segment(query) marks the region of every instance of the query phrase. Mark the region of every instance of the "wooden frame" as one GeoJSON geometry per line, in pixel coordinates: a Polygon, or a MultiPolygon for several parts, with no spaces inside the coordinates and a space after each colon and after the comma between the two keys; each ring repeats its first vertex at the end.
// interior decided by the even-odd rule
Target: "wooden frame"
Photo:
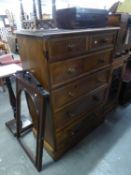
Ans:
{"type": "Polygon", "coordinates": [[[22,28],[25,29],[43,29],[56,28],[55,21],[55,15],[56,9],[55,0],[52,0],[52,17],[54,18],[50,19],[44,20],[42,18],[42,13],[41,0],[37,0],[37,5],[35,0],[31,0],[33,1],[33,14],[34,18],[33,20],[29,20],[25,19],[24,10],[22,0],[19,0],[20,2],[21,19],[22,24],[22,28]],[[38,6],[38,12],[36,7],[36,6],[38,6]]]}
{"type": "MultiPolygon", "coordinates": [[[[17,133],[17,137],[21,145],[38,171],[41,171],[42,169],[42,165],[43,147],[44,143],[45,125],[46,115],[46,111],[48,100],[49,95],[48,92],[43,89],[43,88],[35,78],[33,75],[28,72],[23,72],[18,74],[17,73],[16,79],[17,87],[17,91],[16,106],[17,104],[16,111],[16,121],[17,133]],[[22,126],[21,113],[21,108],[20,104],[21,100],[21,92],[23,91],[25,92],[28,105],[29,108],[29,101],[28,97],[30,96],[33,97],[34,101],[36,105],[35,105],[37,112],[37,119],[38,121],[36,125],[33,122],[28,128],[23,130],[22,126]],[[34,156],[30,149],[26,146],[26,144],[22,141],[21,136],[29,131],[32,126],[34,130],[35,128],[36,134],[36,155],[34,156]]],[[[32,114],[30,108],[29,109],[32,117],[32,114]]]]}

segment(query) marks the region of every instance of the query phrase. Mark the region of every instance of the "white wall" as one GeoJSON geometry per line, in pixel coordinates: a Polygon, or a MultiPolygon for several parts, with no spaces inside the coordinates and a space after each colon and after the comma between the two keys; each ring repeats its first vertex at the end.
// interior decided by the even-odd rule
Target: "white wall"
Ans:
{"type": "MultiPolygon", "coordinates": [[[[75,6],[81,7],[98,8],[104,8],[108,9],[112,4],[118,1],[119,0],[56,0],[56,7],[59,8],[64,8],[70,6],[70,7],[75,6]]],[[[7,9],[12,12],[13,12],[18,27],[19,29],[21,25],[20,22],[20,9],[19,0],[0,0],[0,14],[5,14],[5,10],[7,10],[7,9]]],[[[43,8],[43,12],[46,13],[51,13],[51,0],[42,0],[43,8]]],[[[29,14],[31,11],[32,13],[32,0],[23,0],[24,7],[24,11],[29,14]]],[[[120,0],[123,1],[125,0],[120,0]]]]}
{"type": "MultiPolygon", "coordinates": [[[[83,7],[87,8],[85,7],[92,8],[98,8],[102,9],[100,8],[104,9],[102,8],[109,9],[113,4],[113,3],[117,2],[118,0],[63,0],[64,1],[60,0],[56,0],[57,6],[57,8],[64,8],[68,6],[72,7],[73,6],[83,7]]],[[[123,1],[125,0],[120,0],[119,1],[123,1]]]]}

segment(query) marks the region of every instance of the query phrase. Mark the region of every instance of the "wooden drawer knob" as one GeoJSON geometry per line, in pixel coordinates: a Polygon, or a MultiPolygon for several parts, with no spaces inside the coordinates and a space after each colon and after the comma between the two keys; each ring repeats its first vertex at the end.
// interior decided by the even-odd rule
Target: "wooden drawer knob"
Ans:
{"type": "Polygon", "coordinates": [[[76,114],[72,112],[69,112],[68,110],[67,115],[70,117],[68,118],[72,118],[76,116],[76,114]]]}
{"type": "Polygon", "coordinates": [[[67,47],[69,51],[71,51],[77,46],[74,44],[68,44],[67,47]]]}
{"type": "Polygon", "coordinates": [[[77,130],[73,130],[70,132],[70,136],[74,136],[79,133],[79,129],[75,129],[77,130]]]}
{"type": "Polygon", "coordinates": [[[73,131],[71,131],[70,135],[71,133],[71,136],[74,136],[76,133],[73,131]]]}
{"type": "Polygon", "coordinates": [[[72,92],[68,92],[68,95],[71,97],[75,97],[75,96],[72,92]]]}
{"type": "Polygon", "coordinates": [[[76,128],[71,130],[70,134],[71,136],[75,136],[75,135],[79,134],[79,133],[82,128],[83,123],[79,123],[78,127],[77,125],[76,128]]]}
{"type": "Polygon", "coordinates": [[[98,40],[96,40],[95,39],[94,44],[98,44],[98,40]]]}
{"type": "Polygon", "coordinates": [[[72,74],[76,73],[76,69],[72,67],[68,68],[67,72],[70,74],[72,74]]]}

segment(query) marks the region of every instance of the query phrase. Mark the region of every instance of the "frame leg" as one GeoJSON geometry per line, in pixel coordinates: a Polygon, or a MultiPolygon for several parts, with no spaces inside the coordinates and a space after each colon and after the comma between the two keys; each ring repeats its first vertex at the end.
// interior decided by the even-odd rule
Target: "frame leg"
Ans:
{"type": "MultiPolygon", "coordinates": [[[[38,171],[40,171],[42,170],[42,166],[43,148],[44,142],[45,126],[46,114],[47,106],[49,98],[49,93],[45,90],[43,88],[39,83],[33,76],[33,75],[28,72],[24,72],[23,74],[18,75],[17,79],[16,77],[17,83],[17,94],[16,92],[17,98],[16,97],[17,111],[16,119],[17,127],[17,137],[20,144],[38,171]],[[35,107],[37,111],[36,115],[37,119],[37,123],[35,123],[35,119],[33,124],[37,132],[36,135],[36,151],[34,156],[34,154],[28,146],[27,148],[27,146],[21,138],[22,134],[21,119],[21,108],[20,104],[21,100],[21,93],[23,90],[24,92],[26,88],[26,98],[28,103],[28,107],[33,121],[34,111],[30,110],[31,106],[32,103],[30,102],[29,97],[30,96],[33,101],[35,107]]],[[[25,131],[27,130],[26,128],[25,131]]]]}
{"type": "MultiPolygon", "coordinates": [[[[14,119],[10,120],[11,121],[6,122],[6,125],[13,135],[16,136],[16,99],[12,86],[11,82],[10,77],[7,77],[5,78],[8,91],[10,103],[11,106],[13,111],[14,119]]],[[[22,123],[21,121],[23,130],[30,127],[31,123],[32,124],[30,120],[29,120],[24,116],[21,117],[22,123]]]]}

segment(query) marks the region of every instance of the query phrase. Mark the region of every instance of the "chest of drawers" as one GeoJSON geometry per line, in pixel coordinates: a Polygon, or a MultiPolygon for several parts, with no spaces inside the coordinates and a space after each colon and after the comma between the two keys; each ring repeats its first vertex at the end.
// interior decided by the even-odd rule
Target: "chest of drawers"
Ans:
{"type": "Polygon", "coordinates": [[[46,90],[50,92],[50,97],[46,119],[46,127],[45,146],[47,150],[54,159],[58,159],[66,150],[70,148],[93,129],[103,121],[103,106],[106,101],[107,92],[109,84],[112,59],[117,33],[120,28],[105,28],[81,30],[67,31],[62,30],[50,31],[18,32],[17,35],[23,67],[31,71],[41,83],[46,90]]]}

